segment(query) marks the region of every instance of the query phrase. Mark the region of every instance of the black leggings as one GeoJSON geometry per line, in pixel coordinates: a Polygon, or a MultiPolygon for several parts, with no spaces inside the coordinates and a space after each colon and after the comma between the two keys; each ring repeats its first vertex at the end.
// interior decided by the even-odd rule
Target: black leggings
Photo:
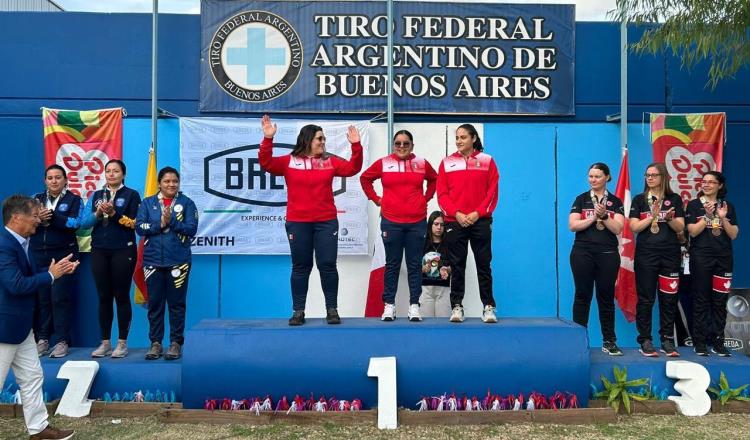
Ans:
{"type": "Polygon", "coordinates": [[[127,340],[132,317],[132,311],[129,294],[134,269],[137,257],[137,250],[135,246],[115,250],[92,248],[92,270],[99,297],[99,321],[102,340],[111,340],[111,329],[114,315],[113,300],[117,303],[118,339],[127,340]]]}

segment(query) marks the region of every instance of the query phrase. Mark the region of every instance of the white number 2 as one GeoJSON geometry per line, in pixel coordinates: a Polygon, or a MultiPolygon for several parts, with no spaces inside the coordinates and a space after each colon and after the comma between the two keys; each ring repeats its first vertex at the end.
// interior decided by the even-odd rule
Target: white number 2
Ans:
{"type": "Polygon", "coordinates": [[[678,380],[674,385],[674,389],[681,394],[678,396],[669,396],[669,399],[675,402],[678,410],[682,415],[689,416],[702,416],[708,413],[711,407],[711,401],[709,396],[706,391],[710,383],[710,376],[706,368],[699,364],[687,361],[668,361],[666,364],[666,376],[678,380]]]}
{"type": "Polygon", "coordinates": [[[378,377],[378,400],[377,404],[378,412],[378,429],[397,429],[397,401],[396,372],[396,357],[380,357],[378,358],[370,358],[370,361],[367,373],[369,377],[378,377]]]}
{"type": "Polygon", "coordinates": [[[92,400],[88,399],[89,392],[95,377],[98,372],[99,366],[98,362],[92,361],[67,361],[62,366],[58,372],[57,379],[68,379],[69,381],[60,400],[56,414],[72,417],[80,417],[87,416],[90,412],[92,400]]]}

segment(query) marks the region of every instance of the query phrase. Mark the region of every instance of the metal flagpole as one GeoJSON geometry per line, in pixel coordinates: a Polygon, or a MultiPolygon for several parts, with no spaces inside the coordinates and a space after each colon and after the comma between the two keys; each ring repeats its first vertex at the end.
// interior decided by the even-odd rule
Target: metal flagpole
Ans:
{"type": "Polygon", "coordinates": [[[154,154],[156,155],[157,147],[157,133],[158,113],[157,90],[157,67],[158,55],[157,51],[158,45],[158,0],[153,0],[152,25],[152,95],[151,99],[152,103],[151,114],[151,146],[154,150],[154,154]]]}
{"type": "MultiPolygon", "coordinates": [[[[624,154],[628,147],[628,142],[627,127],[628,117],[627,106],[628,102],[627,97],[627,54],[628,50],[627,25],[627,19],[624,13],[622,13],[623,19],[621,23],[620,41],[621,47],[621,59],[620,82],[621,87],[620,118],[620,129],[621,153],[624,154]]],[[[621,8],[625,7],[623,2],[621,8]]]]}
{"type": "Polygon", "coordinates": [[[394,21],[393,12],[393,6],[394,0],[387,0],[387,24],[388,28],[387,39],[387,119],[387,125],[388,141],[391,146],[389,149],[392,151],[393,126],[394,119],[393,116],[393,25],[394,21]]]}

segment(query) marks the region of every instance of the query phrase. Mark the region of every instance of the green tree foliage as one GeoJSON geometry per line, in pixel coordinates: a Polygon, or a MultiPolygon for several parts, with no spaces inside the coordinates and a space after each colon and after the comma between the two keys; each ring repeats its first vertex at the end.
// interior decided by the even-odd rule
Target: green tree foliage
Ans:
{"type": "Polygon", "coordinates": [[[638,53],[648,53],[655,54],[671,48],[672,54],[681,58],[683,66],[690,68],[702,60],[708,60],[710,64],[708,84],[713,88],[722,80],[733,77],[739,69],[750,62],[750,39],[748,31],[750,24],[750,0],[617,0],[618,9],[612,12],[613,18],[618,21],[625,19],[630,23],[641,24],[662,23],[658,26],[650,26],[633,48],[638,53]]]}

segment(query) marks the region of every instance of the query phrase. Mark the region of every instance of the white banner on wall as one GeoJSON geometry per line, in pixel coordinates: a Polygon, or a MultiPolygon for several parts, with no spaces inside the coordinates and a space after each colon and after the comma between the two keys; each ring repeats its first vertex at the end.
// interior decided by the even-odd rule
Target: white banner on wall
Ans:
{"type": "MultiPolygon", "coordinates": [[[[259,119],[227,118],[180,118],[181,190],[195,201],[200,214],[199,228],[193,243],[193,254],[290,254],[285,230],[286,189],[283,177],[273,176],[261,169],[258,160],[258,148],[263,136],[259,119]]],[[[367,254],[367,200],[360,186],[358,175],[350,178],[335,178],[333,184],[339,223],[339,254],[367,254]]],[[[326,152],[348,159],[351,155],[351,148],[346,136],[347,128],[352,124],[360,131],[365,159],[363,170],[368,166],[369,121],[316,121],[275,119],[278,129],[274,142],[274,156],[289,154],[294,146],[300,127],[313,123],[322,127],[327,139],[326,152]]]]}

